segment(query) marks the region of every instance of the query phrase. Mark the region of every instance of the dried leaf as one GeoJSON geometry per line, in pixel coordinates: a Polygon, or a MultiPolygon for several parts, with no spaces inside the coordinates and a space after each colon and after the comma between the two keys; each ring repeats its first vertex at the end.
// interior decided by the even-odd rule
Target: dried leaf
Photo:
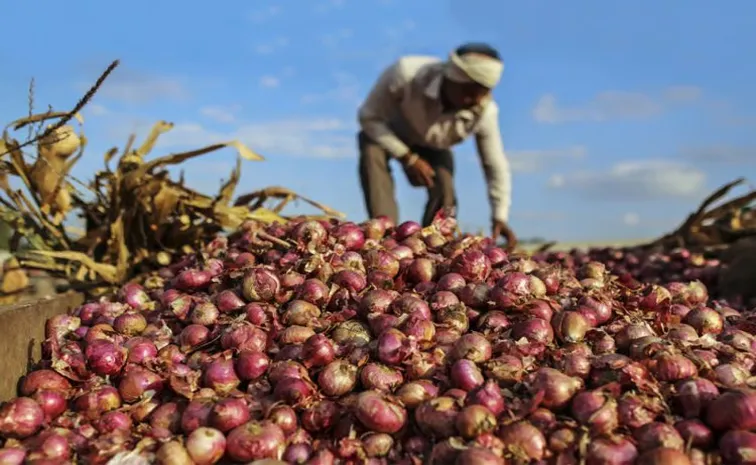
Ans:
{"type": "Polygon", "coordinates": [[[7,294],[16,293],[27,288],[29,285],[29,279],[27,274],[15,257],[12,257],[5,262],[4,267],[2,282],[0,286],[0,292],[7,294]]]}

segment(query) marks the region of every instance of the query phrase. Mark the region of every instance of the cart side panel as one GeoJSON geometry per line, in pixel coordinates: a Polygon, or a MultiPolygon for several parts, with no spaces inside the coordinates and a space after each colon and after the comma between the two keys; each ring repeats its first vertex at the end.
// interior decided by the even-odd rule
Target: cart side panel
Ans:
{"type": "Polygon", "coordinates": [[[57,296],[52,298],[0,307],[0,401],[4,401],[17,396],[18,380],[27,373],[31,361],[37,362],[41,356],[41,343],[44,339],[45,322],[52,316],[64,313],[82,303],[84,297],[80,294],[71,293],[57,296]]]}

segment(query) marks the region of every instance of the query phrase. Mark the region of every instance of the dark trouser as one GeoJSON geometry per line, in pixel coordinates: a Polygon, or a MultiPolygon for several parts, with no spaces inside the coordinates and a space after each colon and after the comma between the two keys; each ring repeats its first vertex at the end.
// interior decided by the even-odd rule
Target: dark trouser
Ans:
{"type": "MultiPolygon", "coordinates": [[[[379,145],[361,131],[358,138],[360,156],[359,163],[360,178],[367,210],[370,218],[385,215],[398,223],[398,210],[391,167],[389,163],[391,156],[379,145]]],[[[454,164],[453,155],[450,150],[438,150],[419,147],[411,147],[412,151],[432,166],[435,171],[434,186],[428,189],[428,199],[422,219],[423,226],[430,225],[435,214],[443,208],[456,206],[456,200],[454,186],[454,164]]]]}

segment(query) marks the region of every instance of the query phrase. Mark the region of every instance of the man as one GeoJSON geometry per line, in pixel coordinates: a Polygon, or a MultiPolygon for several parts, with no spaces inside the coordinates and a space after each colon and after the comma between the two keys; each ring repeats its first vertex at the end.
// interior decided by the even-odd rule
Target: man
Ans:
{"type": "Polygon", "coordinates": [[[491,91],[499,82],[504,66],[498,52],[487,44],[472,43],[458,47],[446,61],[424,56],[404,56],[384,71],[359,110],[360,131],[358,138],[360,154],[359,172],[367,210],[371,218],[384,215],[398,222],[398,210],[390,164],[392,158],[400,163],[411,185],[428,189],[428,199],[422,221],[424,225],[430,224],[436,212],[443,208],[457,206],[454,185],[454,160],[450,148],[472,135],[475,139],[488,187],[488,195],[492,211],[491,217],[492,235],[495,240],[504,235],[511,249],[516,245],[516,237],[508,225],[511,185],[510,168],[504,152],[498,120],[498,108],[491,96],[491,91]]]}

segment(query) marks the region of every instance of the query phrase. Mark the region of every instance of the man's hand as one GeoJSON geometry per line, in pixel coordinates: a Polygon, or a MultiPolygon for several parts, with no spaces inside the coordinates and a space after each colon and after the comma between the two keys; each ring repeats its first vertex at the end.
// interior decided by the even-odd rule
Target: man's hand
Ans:
{"type": "Polygon", "coordinates": [[[406,175],[411,185],[417,187],[425,187],[432,188],[434,185],[435,172],[428,162],[419,157],[418,155],[411,153],[401,158],[401,162],[406,175]]]}
{"type": "Polygon", "coordinates": [[[501,235],[505,236],[507,243],[507,250],[511,251],[515,248],[517,244],[517,240],[516,236],[507,223],[503,221],[493,220],[492,227],[492,236],[493,240],[497,241],[501,235]]]}

